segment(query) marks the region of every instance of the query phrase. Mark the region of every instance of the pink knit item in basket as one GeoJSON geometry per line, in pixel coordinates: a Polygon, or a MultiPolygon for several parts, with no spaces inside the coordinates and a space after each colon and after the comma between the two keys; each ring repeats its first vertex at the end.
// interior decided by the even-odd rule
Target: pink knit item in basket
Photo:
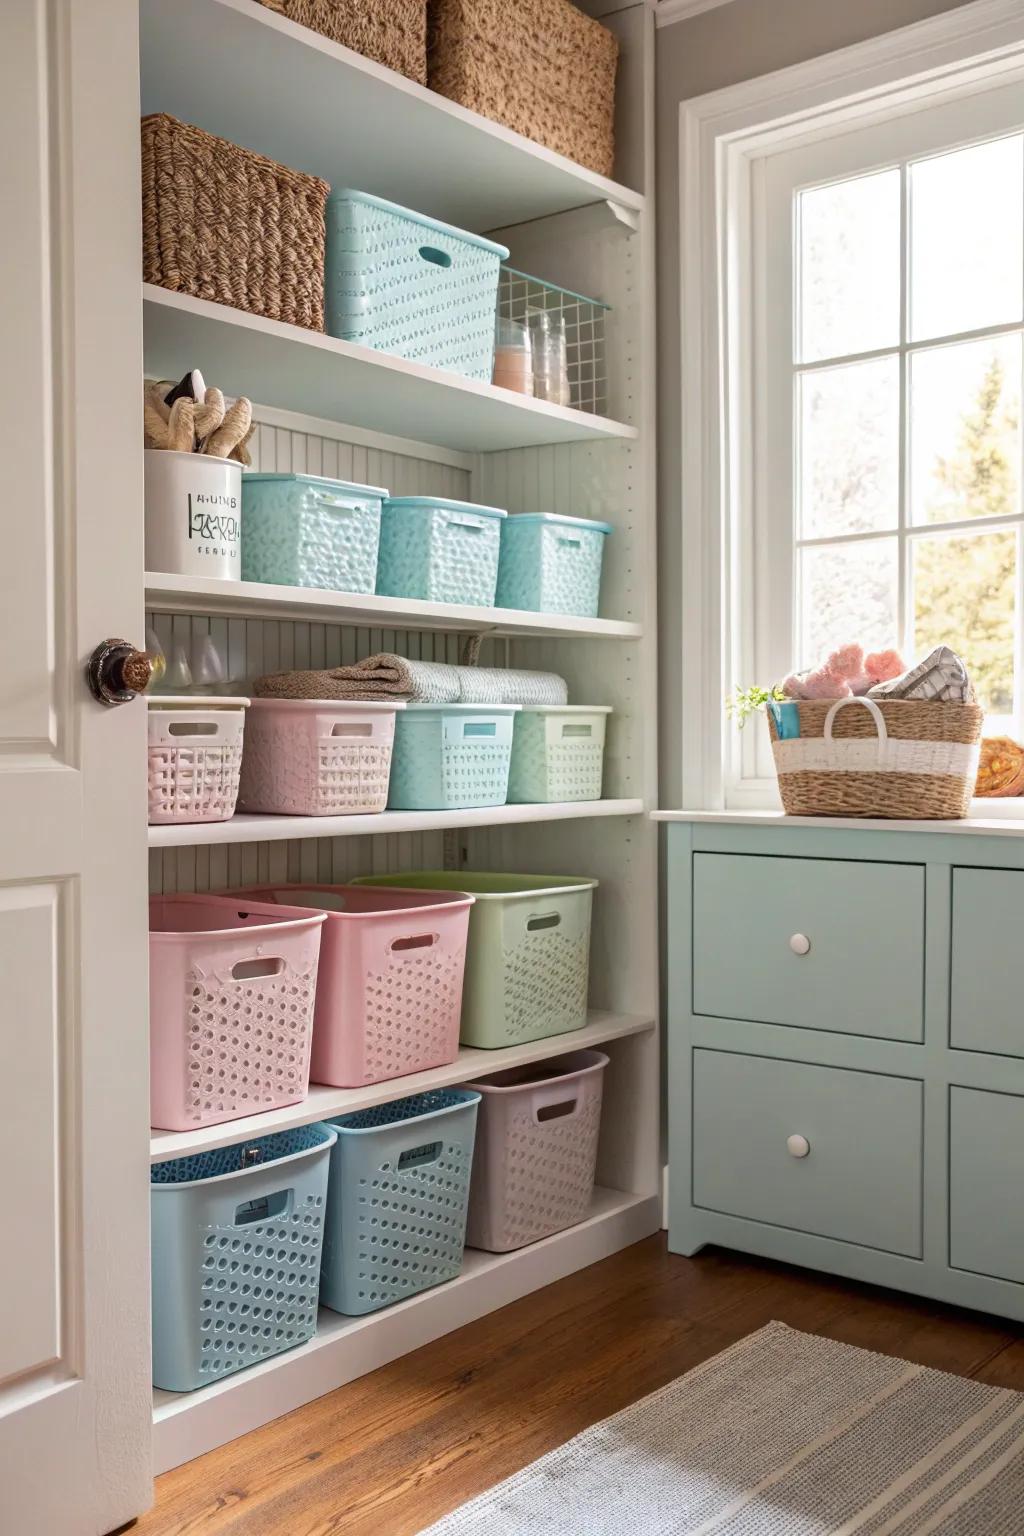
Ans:
{"type": "Polygon", "coordinates": [[[240,808],[252,812],[307,815],[373,814],[386,809],[397,711],[405,707],[403,702],[359,702],[280,699],[254,699],[247,720],[238,803],[240,808]]]}
{"type": "Polygon", "coordinates": [[[470,909],[475,899],[468,894],[360,886],[285,886],[252,890],[256,899],[327,910],[327,922],[323,931],[310,1076],[313,1082],[355,1088],[452,1063],[458,1052],[463,979],[470,909]]]}
{"type": "Polygon", "coordinates": [[[310,1048],[323,913],[222,896],[185,895],[150,900],[151,1124],[160,1129],[179,1130],[214,1124],[301,1101],[308,1091],[310,1048]]]}
{"type": "Polygon", "coordinates": [[[603,1076],[609,1057],[601,1052],[582,1050],[541,1064],[507,1069],[466,1085],[482,1095],[479,1108],[466,1241],[468,1246],[494,1252],[514,1250],[583,1221],[589,1212],[594,1184],[601,1113],[603,1076]]]}

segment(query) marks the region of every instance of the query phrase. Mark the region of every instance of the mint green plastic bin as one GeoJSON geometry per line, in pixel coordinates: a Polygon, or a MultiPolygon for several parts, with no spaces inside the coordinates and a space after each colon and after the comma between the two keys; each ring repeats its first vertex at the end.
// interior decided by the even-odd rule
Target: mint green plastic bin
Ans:
{"type": "Polygon", "coordinates": [[[470,916],[460,1035],[462,1044],[490,1050],[571,1032],[586,1024],[592,901],[597,881],[584,877],[434,871],[365,877],[353,883],[469,893],[476,897],[470,916]]]}

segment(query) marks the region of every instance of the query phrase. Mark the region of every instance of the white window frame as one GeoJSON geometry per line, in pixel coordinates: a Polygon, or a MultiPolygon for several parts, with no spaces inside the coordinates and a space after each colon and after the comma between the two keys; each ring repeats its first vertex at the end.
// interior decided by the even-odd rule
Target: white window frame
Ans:
{"type": "MultiPolygon", "coordinates": [[[[779,804],[774,780],[723,716],[723,699],[736,683],[766,682],[742,670],[765,636],[756,593],[780,555],[758,525],[753,464],[763,461],[766,426],[753,394],[754,362],[760,344],[753,316],[765,313],[764,266],[755,261],[757,192],[766,157],[970,96],[982,87],[1024,82],[1024,14],[1018,0],[976,0],[970,5],[830,55],[680,105],[681,358],[683,554],[681,576],[684,674],[682,705],[683,804],[689,808],[761,809],[779,804]]],[[[1024,801],[1001,804],[1010,814],[1024,815],[1024,801]]]]}

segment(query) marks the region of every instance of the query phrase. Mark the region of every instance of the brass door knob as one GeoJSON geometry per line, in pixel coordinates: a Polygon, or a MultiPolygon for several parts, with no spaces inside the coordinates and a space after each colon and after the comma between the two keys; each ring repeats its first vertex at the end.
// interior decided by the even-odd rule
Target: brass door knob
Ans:
{"type": "Polygon", "coordinates": [[[98,702],[109,707],[125,703],[144,692],[158,668],[158,657],[149,652],[140,651],[124,640],[112,638],[100,644],[90,656],[86,671],[87,682],[91,692],[98,702]]]}

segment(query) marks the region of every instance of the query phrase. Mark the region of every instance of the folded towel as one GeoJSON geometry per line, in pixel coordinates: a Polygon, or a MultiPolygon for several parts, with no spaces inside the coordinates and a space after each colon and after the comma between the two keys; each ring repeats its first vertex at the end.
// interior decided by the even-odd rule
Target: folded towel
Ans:
{"type": "Polygon", "coordinates": [[[965,662],[946,645],[937,647],[919,663],[898,677],[875,685],[868,690],[867,697],[877,699],[929,700],[933,701],[975,703],[975,692],[965,662]]]}
{"type": "Polygon", "coordinates": [[[569,696],[566,681],[555,674],[507,669],[449,665],[441,663],[411,660],[392,653],[380,653],[355,664],[321,671],[289,671],[257,678],[252,690],[256,697],[366,701],[404,701],[430,703],[533,704],[565,704],[569,696]]]}

